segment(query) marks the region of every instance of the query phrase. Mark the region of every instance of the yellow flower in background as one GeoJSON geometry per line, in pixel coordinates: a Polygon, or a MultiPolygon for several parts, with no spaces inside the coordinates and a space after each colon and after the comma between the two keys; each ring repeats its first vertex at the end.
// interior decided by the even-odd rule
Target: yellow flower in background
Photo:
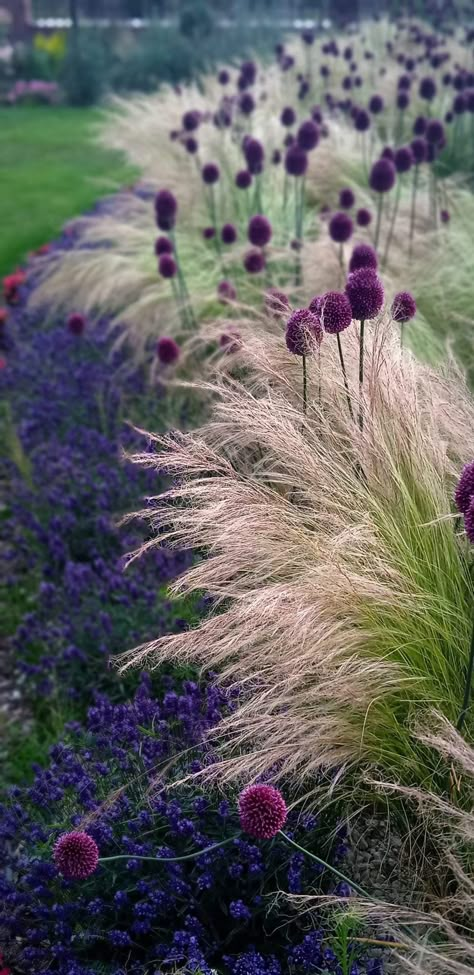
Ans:
{"type": "Polygon", "coordinates": [[[66,36],[64,32],[56,32],[50,35],[37,33],[34,40],[34,46],[36,50],[44,52],[55,60],[62,60],[66,52],[66,36]]]}

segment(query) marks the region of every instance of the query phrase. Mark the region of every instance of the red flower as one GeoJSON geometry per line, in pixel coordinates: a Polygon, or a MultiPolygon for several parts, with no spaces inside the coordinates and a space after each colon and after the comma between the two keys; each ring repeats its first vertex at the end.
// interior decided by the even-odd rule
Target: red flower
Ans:
{"type": "Polygon", "coordinates": [[[26,280],[26,275],[23,271],[19,270],[7,276],[3,280],[3,292],[5,300],[7,304],[14,305],[18,303],[19,299],[19,288],[26,280]]]}

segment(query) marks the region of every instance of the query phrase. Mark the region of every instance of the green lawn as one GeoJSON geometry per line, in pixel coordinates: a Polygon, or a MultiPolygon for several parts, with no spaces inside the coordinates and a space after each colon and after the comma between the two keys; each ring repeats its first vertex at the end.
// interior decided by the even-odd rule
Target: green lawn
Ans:
{"type": "Polygon", "coordinates": [[[95,109],[74,109],[63,107],[0,109],[0,276],[9,272],[32,250],[56,236],[65,221],[89,208],[97,198],[132,180],[136,175],[116,153],[104,151],[94,144],[94,126],[100,115],[95,109]]]}

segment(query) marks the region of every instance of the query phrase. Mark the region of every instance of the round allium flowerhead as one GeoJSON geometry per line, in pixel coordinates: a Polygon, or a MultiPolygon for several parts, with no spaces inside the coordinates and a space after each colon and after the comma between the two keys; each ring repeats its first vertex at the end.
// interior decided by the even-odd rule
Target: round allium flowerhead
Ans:
{"type": "Polygon", "coordinates": [[[441,222],[445,224],[449,223],[450,219],[450,213],[447,209],[442,209],[440,212],[440,218],[441,222]]]}
{"type": "Polygon", "coordinates": [[[415,120],[413,127],[413,131],[414,135],[419,136],[424,135],[426,131],[427,125],[427,120],[425,116],[419,115],[415,120]]]}
{"type": "Polygon", "coordinates": [[[397,96],[396,102],[398,110],[403,111],[407,109],[410,103],[410,99],[408,94],[404,91],[400,91],[397,96]]]}
{"type": "Polygon", "coordinates": [[[381,158],[388,159],[392,161],[393,163],[395,155],[395,150],[390,146],[385,146],[382,151],[380,157],[381,158]]]}
{"type": "Polygon", "coordinates": [[[178,345],[172,337],[163,336],[158,339],[156,346],[156,353],[159,360],[163,365],[170,365],[175,363],[179,357],[180,353],[180,350],[178,345]]]}
{"type": "Polygon", "coordinates": [[[225,69],[221,69],[218,74],[218,82],[222,85],[226,85],[228,84],[230,80],[230,76],[229,72],[225,69]]]}
{"type": "Polygon", "coordinates": [[[426,161],[427,157],[427,151],[428,145],[424,137],[418,137],[413,139],[411,143],[411,148],[415,164],[418,165],[426,161]]]}
{"type": "Polygon", "coordinates": [[[255,100],[250,92],[244,92],[239,100],[239,107],[241,112],[245,115],[250,115],[254,111],[255,107],[255,100]]]}
{"type": "Polygon", "coordinates": [[[238,806],[240,823],[243,831],[255,839],[272,839],[282,828],[286,821],[288,813],[286,804],[280,791],[272,786],[261,784],[249,785],[240,795],[238,806]]]}
{"type": "Polygon", "coordinates": [[[265,155],[263,146],[260,141],[254,138],[247,138],[244,144],[244,153],[249,172],[253,174],[258,174],[262,171],[265,155]]]}
{"type": "Polygon", "coordinates": [[[155,255],[159,256],[166,253],[172,253],[174,248],[172,241],[168,237],[164,236],[159,236],[155,242],[155,255]]]}
{"type": "Polygon", "coordinates": [[[213,185],[219,180],[220,174],[219,168],[216,164],[211,162],[204,165],[202,169],[202,178],[204,182],[208,185],[213,185]]]}
{"type": "Polygon", "coordinates": [[[252,181],[252,177],[251,173],[247,170],[241,170],[236,174],[235,181],[235,185],[240,189],[247,189],[251,185],[252,181]]]}
{"type": "Polygon", "coordinates": [[[240,333],[236,330],[230,330],[229,333],[221,333],[219,340],[219,345],[225,352],[229,354],[237,352],[241,348],[240,333]]]}
{"type": "Polygon", "coordinates": [[[467,102],[465,97],[463,93],[458,93],[454,99],[452,107],[454,114],[459,115],[464,113],[467,109],[467,102]]]}
{"type": "Polygon", "coordinates": [[[361,227],[365,227],[369,226],[372,221],[372,215],[370,211],[366,208],[360,208],[356,214],[356,219],[357,225],[361,227]]]}
{"type": "Polygon", "coordinates": [[[280,118],[281,124],[286,127],[290,127],[294,125],[296,121],[296,114],[294,110],[291,106],[287,106],[283,108],[280,118]]]}
{"type": "Polygon", "coordinates": [[[317,302],[319,309],[319,316],[323,327],[325,331],[331,334],[336,334],[346,329],[351,323],[353,316],[350,301],[345,293],[336,291],[331,291],[316,299],[313,299],[312,306],[317,302]]]}
{"type": "Polygon", "coordinates": [[[287,173],[295,177],[303,176],[307,170],[308,164],[308,157],[305,151],[297,144],[293,144],[288,149],[285,156],[285,168],[287,173]]]}
{"type": "Polygon", "coordinates": [[[93,838],[84,832],[70,832],[59,837],[54,846],[53,859],[58,871],[67,879],[85,880],[94,873],[97,867],[99,858],[99,851],[96,843],[93,838]]]}
{"type": "Polygon", "coordinates": [[[256,214],[250,220],[248,226],[248,239],[255,247],[263,247],[268,244],[272,236],[272,227],[270,222],[264,215],[256,214]]]}
{"type": "Polygon", "coordinates": [[[344,243],[351,238],[353,231],[353,222],[347,214],[341,211],[339,211],[332,216],[329,223],[329,233],[332,240],[337,243],[344,243]]]}
{"type": "Polygon", "coordinates": [[[319,317],[309,309],[300,309],[292,313],[287,323],[286,332],[286,344],[289,351],[295,355],[302,356],[310,354],[314,349],[315,343],[319,343],[322,339],[323,331],[319,317]]]}
{"type": "Polygon", "coordinates": [[[194,131],[198,128],[200,121],[200,117],[199,112],[190,110],[184,113],[182,120],[183,129],[188,132],[194,131]]]}
{"type": "Polygon", "coordinates": [[[175,261],[171,254],[165,253],[160,256],[158,266],[159,272],[162,277],[168,279],[174,278],[177,272],[177,266],[175,261]]]}
{"type": "Polygon", "coordinates": [[[297,133],[297,142],[300,148],[306,151],[312,151],[318,144],[320,136],[319,128],[312,119],[308,119],[301,124],[297,133]]]}
{"type": "Polygon", "coordinates": [[[155,201],[155,210],[157,226],[164,231],[169,231],[174,227],[177,211],[177,202],[175,197],[171,191],[165,190],[161,190],[156,194],[155,201]]]}
{"type": "Polygon", "coordinates": [[[474,502],[472,498],[469,506],[464,516],[464,525],[467,536],[472,545],[474,542],[474,502]]]}
{"type": "Polygon", "coordinates": [[[384,105],[383,99],[379,94],[374,94],[369,101],[369,111],[373,114],[378,114],[383,111],[384,105]]]}
{"type": "Polygon", "coordinates": [[[372,246],[364,243],[360,243],[355,246],[352,253],[349,264],[349,271],[352,272],[364,267],[368,267],[376,270],[378,266],[378,261],[376,253],[372,246]]]}
{"type": "Polygon", "coordinates": [[[397,173],[402,174],[408,172],[411,168],[414,162],[412,150],[410,146],[402,146],[395,150],[394,162],[397,173]]]}
{"type": "Polygon", "coordinates": [[[443,126],[442,122],[437,119],[430,119],[427,124],[425,136],[428,143],[436,145],[442,142],[445,136],[444,126],[443,126]]]}
{"type": "Polygon", "coordinates": [[[265,260],[261,251],[253,249],[247,252],[244,258],[244,266],[247,272],[251,274],[256,274],[261,272],[265,266],[265,260]]]}
{"type": "Polygon", "coordinates": [[[454,500],[458,511],[465,514],[470,506],[474,493],[474,460],[464,466],[462,471],[455,491],[454,500]]]}
{"type": "Polygon", "coordinates": [[[419,94],[421,98],[428,101],[432,101],[436,94],[436,83],[432,77],[429,76],[422,79],[419,86],[419,94]]]}
{"type": "Polygon", "coordinates": [[[236,290],[232,282],[224,278],[219,284],[217,289],[217,293],[222,305],[236,300],[237,295],[236,290]]]}
{"type": "Polygon", "coordinates": [[[187,152],[192,155],[197,153],[199,146],[198,141],[194,137],[190,136],[190,137],[186,138],[184,144],[187,152]]]}
{"type": "Polygon", "coordinates": [[[280,164],[281,160],[281,151],[278,149],[274,149],[273,153],[272,154],[272,162],[275,166],[276,165],[280,164]]]}
{"type": "Polygon", "coordinates": [[[388,192],[393,188],[396,178],[396,171],[394,163],[385,157],[376,161],[373,165],[370,174],[369,183],[372,190],[379,193],[384,193],[388,192]]]}
{"type": "Polygon", "coordinates": [[[236,241],[237,237],[237,231],[235,225],[228,223],[222,226],[221,233],[221,238],[223,243],[227,245],[231,245],[236,241]]]}
{"type": "Polygon", "coordinates": [[[67,324],[68,329],[70,333],[76,336],[82,335],[85,329],[86,325],[86,321],[83,315],[77,313],[73,313],[68,317],[67,324]]]}
{"type": "Polygon", "coordinates": [[[291,310],[289,300],[287,295],[275,288],[271,288],[266,292],[264,300],[266,309],[277,318],[283,315],[287,315],[291,310]]]}
{"type": "Polygon", "coordinates": [[[353,191],[350,187],[346,187],[341,190],[339,196],[339,206],[343,209],[351,209],[355,202],[355,195],[353,191]]]}
{"type": "Polygon", "coordinates": [[[370,116],[368,112],[364,109],[359,109],[355,117],[354,122],[356,130],[360,132],[365,132],[370,128],[371,122],[370,116]]]}
{"type": "Polygon", "coordinates": [[[391,312],[393,320],[402,324],[403,324],[412,319],[416,313],[416,302],[412,295],[408,292],[400,292],[395,295],[391,308],[391,312]]]}
{"type": "Polygon", "coordinates": [[[206,227],[205,227],[202,232],[203,238],[207,240],[213,239],[215,236],[215,227],[211,225],[206,227]]]}
{"type": "Polygon", "coordinates": [[[349,274],[346,285],[346,292],[352,308],[352,316],[360,321],[374,318],[383,306],[384,298],[384,291],[382,283],[378,277],[376,271],[370,268],[362,268],[349,274]]]}

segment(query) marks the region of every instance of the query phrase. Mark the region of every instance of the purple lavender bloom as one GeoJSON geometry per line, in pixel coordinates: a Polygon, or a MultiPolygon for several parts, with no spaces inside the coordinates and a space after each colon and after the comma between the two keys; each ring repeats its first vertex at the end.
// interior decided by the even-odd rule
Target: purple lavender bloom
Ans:
{"type": "Polygon", "coordinates": [[[332,240],[337,243],[344,243],[351,238],[353,231],[353,222],[346,212],[338,211],[331,218],[329,224],[329,233],[332,240]]]}

